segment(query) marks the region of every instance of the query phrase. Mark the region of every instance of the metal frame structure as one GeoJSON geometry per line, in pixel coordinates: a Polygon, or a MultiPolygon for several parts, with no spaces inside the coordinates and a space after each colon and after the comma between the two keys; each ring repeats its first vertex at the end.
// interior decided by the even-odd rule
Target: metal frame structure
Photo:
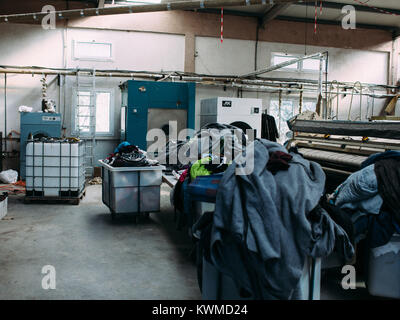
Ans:
{"type": "Polygon", "coordinates": [[[97,98],[96,89],[96,71],[92,70],[90,73],[77,70],[76,75],[76,102],[74,113],[75,111],[75,118],[74,122],[75,126],[74,130],[76,133],[78,138],[85,141],[85,168],[87,176],[93,176],[94,172],[94,150],[96,143],[96,96],[97,98]],[[82,91],[88,91],[90,100],[89,105],[82,105],[81,107],[79,98],[82,91]],[[89,123],[86,127],[89,131],[83,131],[79,123],[79,117],[85,117],[89,119],[89,123]],[[83,116],[80,112],[81,108],[89,108],[89,116],[83,116]]]}
{"type": "MultiPolygon", "coordinates": [[[[177,1],[163,2],[158,4],[128,5],[114,6],[99,8],[91,8],[67,10],[56,11],[57,19],[70,19],[91,16],[107,15],[150,12],[155,12],[177,10],[195,10],[211,8],[232,7],[243,6],[266,5],[271,2],[268,0],[202,0],[198,1],[189,0],[185,1],[177,1]]],[[[49,13],[37,12],[35,13],[12,14],[8,15],[0,15],[0,22],[10,23],[32,21],[39,21],[49,13]]],[[[297,2],[296,0],[274,0],[273,3],[278,4],[285,4],[297,2]]],[[[301,0],[308,2],[312,2],[315,0],[301,0]]]]}
{"type": "MultiPolygon", "coordinates": [[[[323,52],[302,57],[271,67],[263,68],[254,72],[243,75],[234,75],[230,76],[222,75],[211,75],[180,72],[176,71],[154,72],[148,72],[129,70],[103,70],[81,69],[51,68],[32,66],[0,66],[0,74],[4,73],[7,80],[7,74],[52,75],[76,76],[81,73],[91,76],[93,81],[98,77],[114,77],[160,81],[185,82],[193,82],[201,86],[216,86],[226,89],[227,87],[243,90],[270,93],[283,93],[300,95],[302,98],[305,93],[317,95],[319,103],[324,103],[323,107],[320,113],[324,119],[332,119],[337,118],[337,113],[339,109],[339,101],[337,101],[336,112],[336,117],[333,113],[332,101],[335,97],[339,100],[340,96],[345,95],[358,95],[361,97],[365,96],[369,99],[372,99],[372,109],[373,111],[375,99],[382,99],[395,97],[400,88],[399,86],[394,86],[366,83],[357,83],[357,85],[347,82],[327,81],[327,72],[325,72],[325,81],[323,68],[325,63],[325,70],[327,70],[328,56],[327,52],[323,52]],[[260,77],[260,75],[277,70],[284,67],[302,60],[311,59],[316,57],[320,59],[319,75],[318,80],[314,80],[286,78],[260,77]]],[[[5,107],[7,107],[7,95],[5,94],[5,107]]],[[[5,81],[5,93],[7,88],[7,84],[5,81]]],[[[5,132],[4,137],[8,136],[5,132]]]]}

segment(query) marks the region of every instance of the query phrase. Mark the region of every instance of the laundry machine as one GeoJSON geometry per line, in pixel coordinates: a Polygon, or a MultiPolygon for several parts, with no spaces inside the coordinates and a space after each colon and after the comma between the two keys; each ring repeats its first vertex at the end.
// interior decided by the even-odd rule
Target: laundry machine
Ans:
{"type": "Polygon", "coordinates": [[[201,100],[200,121],[201,128],[202,127],[210,123],[219,123],[233,125],[240,128],[246,133],[246,130],[254,130],[255,132],[254,137],[261,138],[262,118],[262,100],[253,98],[241,98],[219,97],[207,99],[201,100]]]}
{"type": "Polygon", "coordinates": [[[194,129],[195,119],[195,83],[173,82],[165,82],[143,81],[129,80],[121,85],[122,95],[121,120],[121,141],[126,141],[138,146],[143,150],[147,150],[153,142],[147,140],[147,135],[150,130],[155,129],[159,129],[164,132],[167,141],[172,140],[177,140],[179,135],[185,128],[194,129]]]}

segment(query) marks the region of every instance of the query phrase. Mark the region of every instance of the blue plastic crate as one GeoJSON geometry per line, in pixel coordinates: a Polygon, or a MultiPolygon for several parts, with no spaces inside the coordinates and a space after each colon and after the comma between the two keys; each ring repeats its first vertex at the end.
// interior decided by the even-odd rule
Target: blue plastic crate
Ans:
{"type": "Polygon", "coordinates": [[[214,203],[216,202],[216,197],[219,184],[223,176],[223,173],[220,173],[207,176],[199,176],[192,182],[188,185],[188,190],[191,196],[191,201],[198,201],[214,203]]]}

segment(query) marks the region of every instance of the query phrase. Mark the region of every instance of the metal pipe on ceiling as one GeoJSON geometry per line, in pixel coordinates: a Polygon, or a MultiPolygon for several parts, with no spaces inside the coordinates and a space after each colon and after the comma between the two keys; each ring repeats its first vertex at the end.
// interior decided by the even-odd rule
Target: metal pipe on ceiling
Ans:
{"type": "MultiPolygon", "coordinates": [[[[158,73],[139,71],[126,71],[98,70],[94,73],[96,77],[109,77],[136,78],[156,80],[161,80],[167,77],[174,81],[178,81],[195,82],[199,84],[237,87],[263,91],[268,90],[281,90],[295,92],[304,92],[313,93],[318,92],[319,86],[318,82],[311,83],[304,80],[296,81],[292,79],[275,79],[271,80],[267,79],[243,79],[239,77],[226,77],[207,75],[198,75],[175,72],[168,72],[158,73]],[[301,84],[304,88],[297,88],[292,86],[300,86],[301,84]]],[[[54,75],[75,76],[78,71],[77,69],[62,69],[31,67],[22,67],[0,66],[0,73],[36,75],[54,75]]],[[[352,94],[348,90],[352,88],[354,84],[340,83],[334,82],[341,90],[340,95],[352,94]]],[[[397,96],[394,94],[375,94],[365,91],[360,94],[376,98],[383,98],[397,96]]],[[[382,91],[386,91],[390,86],[372,84],[373,88],[378,88],[382,91]]],[[[88,72],[91,76],[93,70],[78,69],[80,73],[88,72]]],[[[362,85],[367,89],[369,85],[362,85]]],[[[323,93],[329,92],[327,89],[323,93]]]]}
{"type": "MultiPolygon", "coordinates": [[[[124,6],[112,6],[101,8],[91,8],[67,10],[56,11],[57,18],[62,19],[81,18],[81,17],[105,15],[123,14],[134,13],[153,12],[177,10],[192,10],[210,8],[214,8],[240,6],[265,5],[267,4],[267,0],[202,0],[200,1],[177,1],[165,2],[157,4],[134,5],[124,6]]],[[[25,21],[28,19],[40,20],[49,14],[46,12],[37,12],[35,13],[30,13],[7,15],[0,15],[0,22],[18,22],[25,21]]],[[[274,0],[274,3],[294,3],[299,2],[294,0],[274,0]]],[[[307,2],[311,2],[315,0],[301,0],[307,2]]]]}
{"type": "Polygon", "coordinates": [[[249,73],[242,75],[239,77],[245,78],[255,76],[266,73],[274,71],[291,65],[298,62],[309,59],[316,58],[322,59],[326,54],[327,53],[318,53],[316,54],[309,55],[302,57],[301,57],[285,62],[272,66],[259,70],[249,73]]]}
{"type": "MultiPolygon", "coordinates": [[[[132,77],[146,76],[158,79],[171,74],[175,77],[175,80],[180,80],[193,81],[197,80],[230,82],[234,81],[236,82],[258,84],[274,84],[278,85],[282,84],[291,85],[307,85],[314,86],[318,85],[318,80],[305,79],[289,78],[259,77],[252,79],[241,78],[240,76],[234,75],[213,75],[176,71],[162,71],[158,73],[149,71],[125,70],[97,70],[95,75],[109,76],[132,77]]],[[[51,74],[76,75],[77,69],[75,68],[50,68],[38,66],[22,66],[0,65],[0,73],[14,73],[37,74],[51,74]],[[18,72],[22,70],[25,72],[18,72]]],[[[400,86],[376,84],[370,83],[362,83],[362,87],[377,90],[399,90],[400,86]]],[[[333,83],[343,89],[351,89],[354,85],[354,83],[339,81],[341,82],[335,81],[327,81],[323,82],[324,85],[333,83]]],[[[91,69],[80,68],[79,72],[86,72],[90,75],[93,73],[91,69]]]]}

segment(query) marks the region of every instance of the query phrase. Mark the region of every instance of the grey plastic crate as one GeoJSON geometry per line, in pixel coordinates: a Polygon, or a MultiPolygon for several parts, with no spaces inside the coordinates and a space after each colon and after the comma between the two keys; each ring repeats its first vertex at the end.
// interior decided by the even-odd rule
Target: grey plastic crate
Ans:
{"type": "MultiPolygon", "coordinates": [[[[233,279],[230,277],[219,272],[214,265],[208,262],[203,257],[202,282],[202,299],[207,300],[249,300],[240,296],[240,294],[233,279]]],[[[293,300],[320,300],[321,265],[321,259],[319,258],[314,260],[309,257],[305,258],[305,264],[303,269],[303,273],[296,289],[295,289],[291,298],[293,300]]],[[[208,211],[215,211],[215,204],[197,201],[193,205],[194,213],[194,220],[196,220],[203,214],[208,211]]],[[[191,228],[189,228],[189,232],[191,235],[191,228]]]]}
{"type": "MultiPolygon", "coordinates": [[[[238,289],[232,278],[219,272],[214,266],[203,258],[202,283],[202,300],[248,300],[250,299],[241,297],[238,289]]],[[[320,300],[320,290],[321,268],[321,259],[319,258],[314,261],[311,258],[307,258],[304,266],[303,273],[297,286],[292,295],[291,300],[320,300]]]]}
{"type": "Polygon", "coordinates": [[[369,258],[368,285],[368,290],[371,295],[383,297],[400,299],[400,235],[395,234],[389,243],[383,246],[377,248],[371,249],[369,258]]]}
{"type": "Polygon", "coordinates": [[[166,170],[164,166],[136,167],[113,167],[99,160],[102,167],[102,199],[104,204],[108,206],[112,213],[141,213],[156,212],[160,210],[160,186],[162,182],[162,170],[166,170]]]}

